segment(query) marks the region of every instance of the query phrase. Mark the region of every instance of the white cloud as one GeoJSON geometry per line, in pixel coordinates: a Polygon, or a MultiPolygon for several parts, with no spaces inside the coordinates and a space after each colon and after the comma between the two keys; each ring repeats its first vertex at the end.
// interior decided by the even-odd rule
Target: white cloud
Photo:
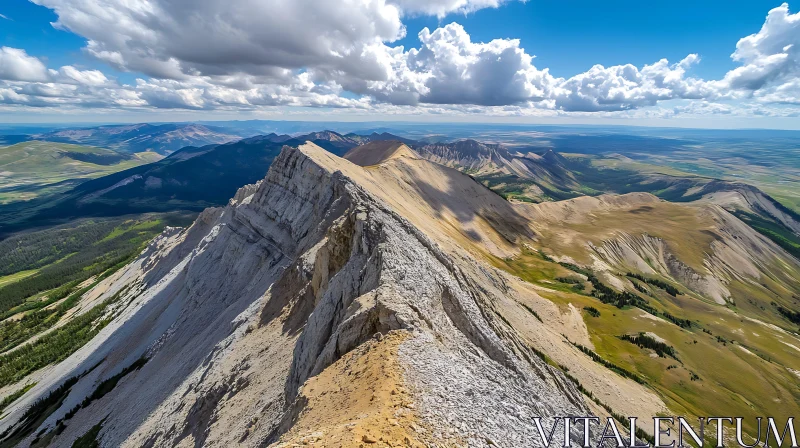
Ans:
{"type": "Polygon", "coordinates": [[[58,16],[57,26],[88,38],[87,52],[121,69],[141,72],[155,78],[184,79],[195,76],[216,76],[243,73],[283,81],[286,75],[285,69],[322,68],[369,76],[369,60],[361,60],[361,65],[350,65],[371,44],[394,41],[405,35],[400,8],[383,0],[111,0],[100,2],[88,2],[81,0],[32,0],[36,3],[53,9],[58,16]]]}
{"type": "Polygon", "coordinates": [[[532,65],[533,57],[527,54],[519,45],[519,41],[514,39],[498,39],[485,43],[474,43],[461,25],[453,23],[431,32],[426,28],[420,32],[421,49],[408,52],[409,65],[427,73],[426,90],[421,96],[422,102],[440,104],[506,105],[547,98],[554,80],[547,70],[540,71],[532,65]]]}
{"type": "Polygon", "coordinates": [[[0,19],[11,20],[10,18],[3,14],[0,14],[0,19]]]}
{"type": "Polygon", "coordinates": [[[774,103],[800,104],[800,14],[791,15],[786,4],[770,11],[760,32],[740,39],[731,58],[741,65],[720,79],[707,81],[692,76],[690,70],[701,58],[693,54],[674,64],[665,59],[639,67],[629,64],[607,67],[598,65],[568,78],[554,78],[547,68],[536,68],[534,56],[521,47],[519,40],[503,38],[477,43],[457,22],[418,33],[419,47],[408,49],[393,43],[407,34],[402,18],[415,15],[445,16],[501,6],[511,0],[113,0],[87,2],[80,0],[31,0],[54,10],[58,16],[57,26],[87,38],[86,52],[118,69],[146,74],[133,85],[122,85],[97,70],[80,70],[70,65],[48,70],[42,62],[20,49],[1,47],[0,61],[0,103],[39,106],[150,108],[201,110],[250,110],[278,106],[344,108],[443,114],[489,113],[499,115],[617,114],[623,116],[643,107],[660,116],[694,113],[722,114],[732,110],[761,114],[774,103]],[[727,107],[722,101],[751,101],[759,107],[727,107]],[[689,101],[678,108],[659,107],[668,101],[689,101]]]}
{"type": "Polygon", "coordinates": [[[489,8],[497,8],[510,0],[393,0],[402,10],[412,14],[423,14],[435,16],[442,18],[451,13],[460,13],[464,14],[474,12],[480,9],[489,8]]]}
{"type": "Polygon", "coordinates": [[[24,50],[7,47],[0,47],[0,80],[23,81],[46,81],[49,77],[47,70],[44,64],[36,58],[28,55],[24,50]]]}
{"type": "Polygon", "coordinates": [[[81,71],[72,66],[65,66],[56,71],[52,70],[50,71],[51,77],[59,80],[60,82],[68,84],[78,84],[92,86],[100,86],[110,82],[100,70],[89,70],[81,71]]]}
{"type": "Polygon", "coordinates": [[[727,73],[723,81],[729,88],[754,91],[779,85],[795,80],[800,74],[800,29],[800,13],[789,14],[789,5],[785,3],[769,11],[765,22],[759,32],[743,38],[738,41],[732,59],[744,65],[727,73]]]}
{"type": "Polygon", "coordinates": [[[630,64],[605,68],[599,65],[594,66],[588,71],[559,82],[553,96],[555,107],[567,111],[609,111],[633,109],[654,105],[660,101],[675,99],[697,99],[715,97],[715,91],[702,80],[686,77],[686,70],[699,61],[699,56],[692,54],[675,64],[670,65],[665,58],[651,65],[645,65],[641,70],[630,64]]]}

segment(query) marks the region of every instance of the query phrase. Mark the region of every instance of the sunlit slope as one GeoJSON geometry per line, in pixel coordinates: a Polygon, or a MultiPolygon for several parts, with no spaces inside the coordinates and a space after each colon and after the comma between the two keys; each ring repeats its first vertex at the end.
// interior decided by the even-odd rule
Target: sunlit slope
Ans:
{"type": "Polygon", "coordinates": [[[499,310],[512,326],[552,362],[561,366],[601,403],[619,414],[642,415],[641,402],[654,403],[647,413],[667,412],[682,415],[746,415],[752,432],[755,415],[790,416],[799,411],[796,387],[800,341],[792,312],[800,308],[800,262],[782,248],[712,201],[673,204],[646,193],[584,197],[540,204],[508,203],[456,170],[434,164],[410,153],[403,157],[378,158],[361,170],[338,162],[338,168],[381,197],[420,228],[444,243],[455,240],[474,254],[481,254],[496,266],[532,284],[530,289],[510,278],[508,285],[519,291],[517,304],[500,301],[499,310]],[[634,336],[647,331],[674,350],[675,359],[619,338],[624,335],[634,336]],[[602,300],[592,295],[594,288],[586,273],[592,274],[599,286],[637,298],[641,305],[614,303],[611,296],[602,300]],[[574,343],[593,349],[612,366],[618,366],[642,381],[627,378],[576,349],[574,343]],[[653,390],[664,402],[664,409],[644,394],[653,390]],[[582,309],[586,307],[598,309],[597,318],[582,309]]]}
{"type": "Polygon", "coordinates": [[[31,141],[0,148],[0,203],[32,199],[42,195],[67,190],[83,180],[92,179],[154,161],[161,157],[154,153],[121,154],[108,149],[70,144],[38,141],[31,141]]]}
{"type": "Polygon", "coordinates": [[[563,315],[580,309],[595,351],[608,362],[638,376],[678,415],[745,415],[753,431],[756,416],[771,415],[785,417],[797,414],[800,397],[796,388],[800,366],[797,310],[800,297],[800,262],[719,206],[708,204],[673,204],[642,193],[619,196],[604,196],[533,205],[518,205],[530,218],[537,238],[518,256],[504,259],[494,258],[493,264],[536,285],[538,293],[558,305],[563,315]],[[625,335],[636,336],[643,333],[673,349],[674,357],[620,338],[625,335]]]}
{"type": "MultiPolygon", "coordinates": [[[[501,303],[501,312],[511,325],[556,364],[566,368],[594,397],[619,414],[641,415],[641,405],[643,389],[654,391],[672,413],[691,415],[793,415],[797,410],[796,371],[800,371],[798,325],[792,313],[800,309],[800,262],[782,248],[712,201],[673,204],[646,193],[589,197],[537,204],[504,201],[460,172],[409,154],[403,157],[379,157],[362,170],[329,159],[345,174],[355,178],[442,244],[453,241],[533,285],[532,290],[508,280],[519,292],[518,303],[501,303]],[[661,356],[619,337],[649,331],[674,349],[677,359],[661,356]],[[641,378],[641,384],[591,360],[571,343],[592,347],[606,360],[641,378]],[[639,305],[592,296],[594,288],[586,273],[592,274],[599,287],[637,298],[639,305]],[[591,306],[599,311],[597,318],[582,309],[591,306]],[[776,402],[775,396],[788,397],[776,402]]],[[[647,412],[660,412],[657,404],[647,412]]]]}

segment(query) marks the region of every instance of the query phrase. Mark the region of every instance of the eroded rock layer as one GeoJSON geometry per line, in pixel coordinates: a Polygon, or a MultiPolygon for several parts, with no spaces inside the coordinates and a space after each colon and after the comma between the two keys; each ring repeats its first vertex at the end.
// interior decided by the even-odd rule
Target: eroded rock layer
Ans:
{"type": "Polygon", "coordinates": [[[453,246],[447,250],[346,173],[364,169],[337,158],[347,169],[337,170],[330,154],[310,144],[284,149],[264,180],[241,189],[226,207],[206,210],[187,230],[171,229],[153,242],[137,261],[104,282],[96,301],[115,299],[107,312],[111,321],[94,340],[59,365],[43,373],[32,393],[9,409],[0,429],[12,428],[32,401],[74,377],[79,377],[60,406],[41,425],[37,436],[47,435],[55,446],[67,446],[101,422],[98,438],[103,446],[291,446],[298,443],[320,446],[405,446],[470,445],[521,446],[537,437],[532,416],[587,415],[586,402],[562,373],[541,359],[500,314],[500,308],[515,302],[519,288],[509,284],[509,278],[453,246]],[[103,380],[125,371],[114,389],[81,407],[103,380]],[[147,360],[137,369],[126,369],[138,360],[147,360]]]}

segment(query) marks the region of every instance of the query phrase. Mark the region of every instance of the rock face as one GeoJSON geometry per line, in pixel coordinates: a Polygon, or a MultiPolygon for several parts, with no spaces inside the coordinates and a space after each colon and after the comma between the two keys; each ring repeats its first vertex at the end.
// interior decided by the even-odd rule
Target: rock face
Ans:
{"type": "Polygon", "coordinates": [[[108,288],[101,298],[120,297],[111,310],[113,320],[92,342],[43,375],[33,392],[10,408],[0,424],[0,433],[18,421],[26,406],[72,377],[82,374],[60,407],[35,431],[52,436],[54,446],[67,446],[102,421],[101,446],[291,446],[296,443],[336,446],[369,446],[377,442],[399,446],[469,445],[521,446],[539,438],[532,416],[589,415],[582,397],[564,375],[538,357],[495,309],[515,294],[504,276],[461,251],[445,250],[389,205],[342,171],[331,168],[338,163],[350,164],[309,143],[298,148],[285,147],[263,180],[240,189],[226,207],[205,210],[188,230],[170,230],[151,244],[141,257],[100,287],[108,288]],[[103,380],[119,373],[144,355],[148,362],[123,377],[112,391],[68,416],[103,380]]]}

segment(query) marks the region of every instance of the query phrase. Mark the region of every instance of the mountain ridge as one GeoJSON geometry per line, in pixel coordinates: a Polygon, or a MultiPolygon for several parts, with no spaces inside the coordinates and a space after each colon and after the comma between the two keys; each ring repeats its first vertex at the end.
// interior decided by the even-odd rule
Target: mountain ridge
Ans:
{"type": "MultiPolygon", "coordinates": [[[[292,433],[293,422],[316,405],[310,390],[297,388],[312,376],[319,376],[349,354],[363,360],[356,348],[402,336],[399,355],[391,358],[418,372],[399,385],[411,401],[395,403],[391,411],[403,425],[391,443],[417,439],[419,446],[478,435],[447,432],[452,417],[480,430],[484,437],[499,440],[522,440],[536,434],[532,422],[521,425],[496,397],[498,380],[508,399],[529,415],[542,412],[529,396],[547,396],[548,410],[587,412],[579,394],[566,379],[524,347],[514,334],[503,329],[500,319],[479,311],[492,302],[473,282],[503,293],[480,277],[499,275],[481,271],[473,262],[443,251],[422,232],[333,166],[349,163],[311,144],[283,149],[264,180],[241,189],[225,208],[207,209],[188,231],[167,230],[136,262],[109,281],[107,292],[97,301],[123,291],[116,321],[66,363],[69,368],[52,370],[34,387],[32,397],[98,361],[101,365],[79,380],[63,407],[46,420],[45,427],[53,425],[95,383],[146,353],[146,363],[104,398],[105,406],[92,405],[70,416],[55,442],[68,443],[103,417],[102,441],[109,445],[175,444],[188,435],[196,443],[289,444],[321,432],[347,441],[346,446],[382,436],[392,423],[371,421],[372,406],[361,417],[349,414],[341,422],[299,434],[292,433]],[[418,400],[418,388],[438,378],[419,364],[409,364],[409,359],[424,357],[434,365],[461,371],[464,386],[480,388],[488,397],[469,409],[452,402],[447,416],[418,400]],[[203,416],[200,405],[217,408],[214,423],[203,416]],[[264,336],[271,341],[267,354],[257,347],[264,336]],[[412,403],[432,412],[424,421],[412,403]],[[253,407],[262,395],[268,402],[265,408],[253,407]],[[232,408],[222,405],[230,400],[246,400],[232,408]],[[260,419],[245,428],[256,408],[260,419]],[[140,390],[134,402],[127,398],[133,390],[140,390]],[[217,277],[230,267],[237,274],[217,277]],[[167,431],[175,423],[181,431],[167,431]]],[[[29,400],[15,404],[0,424],[7,429],[29,400]]]]}

